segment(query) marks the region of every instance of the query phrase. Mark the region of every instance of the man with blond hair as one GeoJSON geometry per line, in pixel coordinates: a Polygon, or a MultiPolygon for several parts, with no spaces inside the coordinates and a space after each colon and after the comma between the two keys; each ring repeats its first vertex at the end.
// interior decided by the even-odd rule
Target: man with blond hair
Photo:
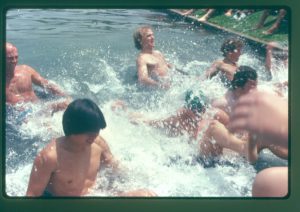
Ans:
{"type": "Polygon", "coordinates": [[[138,80],[140,84],[150,87],[157,87],[166,89],[169,88],[170,84],[167,79],[168,74],[168,70],[173,66],[167,62],[163,54],[159,51],[154,49],[154,34],[152,28],[149,26],[144,26],[138,28],[133,35],[134,42],[135,46],[140,52],[136,60],[138,80]]]}

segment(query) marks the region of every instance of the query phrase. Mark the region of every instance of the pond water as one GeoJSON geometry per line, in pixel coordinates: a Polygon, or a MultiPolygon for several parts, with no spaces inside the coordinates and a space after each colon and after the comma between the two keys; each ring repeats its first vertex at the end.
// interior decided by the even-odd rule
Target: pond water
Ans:
{"type": "MultiPolygon", "coordinates": [[[[98,174],[96,185],[90,196],[111,196],[110,187],[125,191],[140,188],[148,188],[156,192],[159,196],[176,197],[244,197],[251,196],[252,184],[258,169],[234,153],[222,156],[220,160],[224,162],[209,168],[203,167],[197,160],[197,144],[188,142],[187,136],[171,138],[148,126],[131,124],[124,113],[117,114],[111,110],[112,103],[117,99],[121,99],[128,103],[130,110],[140,112],[152,118],[165,117],[172,114],[183,105],[185,91],[189,89],[201,89],[210,99],[222,96],[225,90],[216,79],[201,81],[196,77],[202,75],[214,60],[222,57],[220,47],[224,40],[232,35],[211,32],[180,19],[175,19],[160,10],[125,9],[15,9],[7,11],[6,22],[6,40],[17,46],[19,53],[19,64],[27,64],[34,68],[44,77],[57,84],[75,99],[86,97],[95,101],[103,111],[108,127],[101,134],[107,141],[113,154],[129,170],[125,179],[110,182],[104,171],[98,174]],[[134,46],[132,35],[135,29],[142,25],[152,25],[155,35],[155,45],[171,63],[187,72],[190,75],[183,75],[175,71],[171,73],[172,87],[166,91],[151,91],[139,88],[136,83],[136,71],[135,60],[138,53],[134,46]]],[[[24,196],[26,191],[32,164],[37,152],[45,146],[51,138],[63,135],[61,122],[62,112],[55,113],[52,117],[48,114],[33,114],[26,123],[16,124],[14,115],[7,112],[6,123],[6,193],[10,196],[24,196]]],[[[268,87],[271,82],[265,81],[266,77],[263,60],[256,50],[246,43],[239,65],[248,65],[256,69],[259,75],[259,84],[268,87]]],[[[277,158],[268,151],[264,151],[260,156],[261,166],[287,165],[287,162],[277,158]]],[[[287,79],[287,71],[281,70],[279,76],[272,81],[287,79]]],[[[43,103],[32,106],[36,111],[43,107],[43,103]]]]}

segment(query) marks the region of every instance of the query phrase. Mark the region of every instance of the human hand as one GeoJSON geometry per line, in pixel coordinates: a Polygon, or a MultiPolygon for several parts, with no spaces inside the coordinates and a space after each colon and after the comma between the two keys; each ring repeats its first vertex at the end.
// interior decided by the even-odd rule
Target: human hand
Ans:
{"type": "Polygon", "coordinates": [[[230,118],[229,129],[232,131],[247,130],[255,136],[258,139],[267,144],[272,144],[284,146],[287,146],[288,142],[288,104],[286,100],[273,94],[262,92],[257,91],[253,91],[246,95],[241,97],[233,108],[232,113],[230,118]]]}

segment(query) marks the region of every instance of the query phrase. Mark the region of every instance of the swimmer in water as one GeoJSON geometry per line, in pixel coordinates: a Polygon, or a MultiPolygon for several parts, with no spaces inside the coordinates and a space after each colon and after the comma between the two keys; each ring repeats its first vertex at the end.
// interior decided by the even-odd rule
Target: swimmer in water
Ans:
{"type": "Polygon", "coordinates": [[[148,26],[144,26],[138,28],[133,35],[135,47],[140,51],[136,61],[137,68],[138,82],[143,85],[150,87],[153,87],[167,89],[171,86],[167,79],[169,70],[173,66],[167,62],[163,54],[159,51],[154,49],[154,34],[152,28],[148,26]]]}
{"type": "MultiPolygon", "coordinates": [[[[113,103],[112,110],[115,111],[118,109],[122,109],[128,113],[128,117],[133,124],[138,124],[143,123],[158,129],[161,129],[167,136],[174,137],[186,134],[192,139],[196,139],[200,130],[205,127],[206,121],[204,121],[205,117],[205,113],[208,107],[209,100],[204,94],[201,90],[194,92],[190,90],[186,92],[185,101],[185,105],[181,108],[177,110],[175,114],[165,118],[159,119],[150,119],[146,117],[142,114],[137,112],[128,112],[125,102],[119,100],[113,103]]],[[[221,110],[214,110],[214,119],[229,118],[223,115],[224,112],[221,110]]],[[[223,119],[222,122],[226,122],[223,119]]]]}
{"type": "MultiPolygon", "coordinates": [[[[114,158],[106,141],[99,134],[100,130],[106,128],[106,123],[103,114],[97,105],[92,101],[88,99],[77,99],[70,103],[64,113],[62,123],[65,136],[54,139],[43,149],[39,152],[34,161],[26,194],[26,196],[33,197],[46,196],[44,197],[56,196],[60,197],[71,196],[84,196],[88,195],[95,184],[97,175],[100,169],[107,167],[112,168],[114,176],[122,174],[119,162],[114,158]]],[[[144,189],[140,189],[126,192],[120,192],[116,195],[123,196],[156,196],[155,192],[144,189]]]]}
{"type": "Polygon", "coordinates": [[[241,40],[235,39],[228,39],[222,44],[221,49],[222,54],[223,52],[224,59],[222,60],[218,60],[214,61],[212,65],[206,70],[205,76],[210,79],[218,74],[220,74],[221,79],[225,86],[228,87],[233,79],[233,77],[236,72],[238,68],[238,64],[237,63],[241,54],[242,49],[244,44],[243,44],[241,40]]]}
{"type": "Polygon", "coordinates": [[[228,117],[227,122],[223,122],[219,120],[214,120],[209,123],[209,126],[205,133],[204,137],[199,141],[200,149],[200,155],[208,157],[214,157],[223,153],[223,149],[229,149],[234,151],[245,157],[252,163],[253,163],[257,160],[259,152],[263,149],[268,148],[276,155],[286,160],[288,156],[288,149],[279,146],[271,145],[267,145],[255,140],[255,136],[245,131],[234,134],[228,130],[229,120],[232,110],[239,98],[247,94],[251,91],[256,90],[257,82],[257,74],[255,70],[247,66],[240,66],[239,70],[235,74],[231,84],[231,88],[227,92],[223,98],[213,101],[212,105],[222,110],[226,113],[228,117]],[[216,142],[214,143],[210,142],[213,138],[216,142]]]}
{"type": "Polygon", "coordinates": [[[6,103],[11,105],[15,105],[19,103],[33,102],[37,102],[39,100],[34,91],[32,84],[36,85],[45,89],[49,91],[53,94],[59,96],[66,97],[66,100],[53,103],[50,107],[54,112],[60,110],[64,110],[69,103],[71,98],[67,95],[59,88],[55,85],[42,77],[38,72],[31,67],[27,65],[18,65],[18,50],[14,45],[10,43],[6,43],[6,87],[5,91],[6,95],[6,103]]]}

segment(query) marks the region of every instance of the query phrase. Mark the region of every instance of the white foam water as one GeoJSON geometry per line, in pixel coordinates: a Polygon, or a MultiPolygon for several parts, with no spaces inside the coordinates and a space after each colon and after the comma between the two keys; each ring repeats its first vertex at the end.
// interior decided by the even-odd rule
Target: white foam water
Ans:
{"type": "MultiPolygon", "coordinates": [[[[166,91],[142,90],[137,87],[135,75],[135,55],[131,53],[132,46],[128,45],[119,55],[116,42],[109,45],[104,45],[105,32],[100,43],[95,42],[84,47],[66,43],[72,39],[64,40],[69,51],[56,48],[55,56],[52,63],[59,67],[43,67],[46,73],[57,73],[51,78],[74,98],[87,97],[94,100],[103,112],[107,123],[107,128],[100,132],[109,145],[113,154],[125,168],[124,174],[113,181],[109,177],[109,171],[101,170],[98,174],[96,184],[88,196],[114,196],[116,191],[126,191],[142,188],[150,189],[162,197],[251,197],[252,184],[257,171],[255,167],[251,165],[243,158],[232,152],[223,155],[218,163],[210,167],[205,167],[198,159],[198,146],[197,141],[190,142],[188,136],[170,137],[158,130],[142,124],[132,124],[125,112],[121,111],[117,113],[111,110],[112,103],[117,99],[124,100],[128,105],[128,110],[141,113],[152,119],[161,118],[175,114],[176,110],[184,105],[185,92],[190,89],[196,91],[200,90],[211,99],[221,97],[226,91],[218,79],[204,80],[200,77],[216,57],[217,51],[221,58],[219,51],[220,42],[225,38],[205,32],[202,37],[197,34],[200,30],[186,28],[183,34],[181,29],[172,29],[162,25],[157,32],[162,33],[169,33],[173,36],[156,36],[157,40],[167,40],[165,43],[161,41],[160,50],[165,53],[169,60],[189,74],[183,75],[175,70],[171,71],[172,87],[166,91]],[[194,50],[199,46],[199,58],[194,50]],[[182,56],[182,52],[191,51],[186,55],[182,56]]],[[[48,113],[38,113],[44,107],[44,103],[33,105],[34,110],[33,114],[27,117],[26,122],[19,125],[7,118],[6,141],[6,194],[10,196],[25,196],[33,161],[36,155],[51,139],[63,135],[62,124],[62,112],[57,112],[52,116],[48,113]]],[[[260,59],[253,57],[253,53],[246,52],[240,57],[239,65],[248,65],[259,71],[259,86],[264,86],[272,90],[274,82],[287,80],[287,70],[281,69],[270,82],[263,80],[264,67],[260,59]]],[[[131,31],[137,26],[135,17],[131,19],[135,24],[126,23],[126,33],[116,33],[123,35],[124,40],[132,37],[128,32],[128,26],[131,31]]],[[[267,161],[277,161],[276,157],[269,152],[264,151],[262,155],[267,155],[267,161]]],[[[10,32],[7,37],[18,37],[16,32],[10,32]]],[[[137,12],[141,18],[148,11],[141,11],[144,13],[137,12]]],[[[151,24],[160,24],[145,18],[151,24]]],[[[13,27],[8,20],[9,31],[13,27]]],[[[47,53],[52,53],[50,46],[47,53]]],[[[61,36],[58,32],[54,37],[61,36]]],[[[70,15],[66,9],[64,13],[70,15]]],[[[86,18],[83,14],[80,18],[86,18]]],[[[123,18],[117,21],[125,21],[123,18]]]]}

